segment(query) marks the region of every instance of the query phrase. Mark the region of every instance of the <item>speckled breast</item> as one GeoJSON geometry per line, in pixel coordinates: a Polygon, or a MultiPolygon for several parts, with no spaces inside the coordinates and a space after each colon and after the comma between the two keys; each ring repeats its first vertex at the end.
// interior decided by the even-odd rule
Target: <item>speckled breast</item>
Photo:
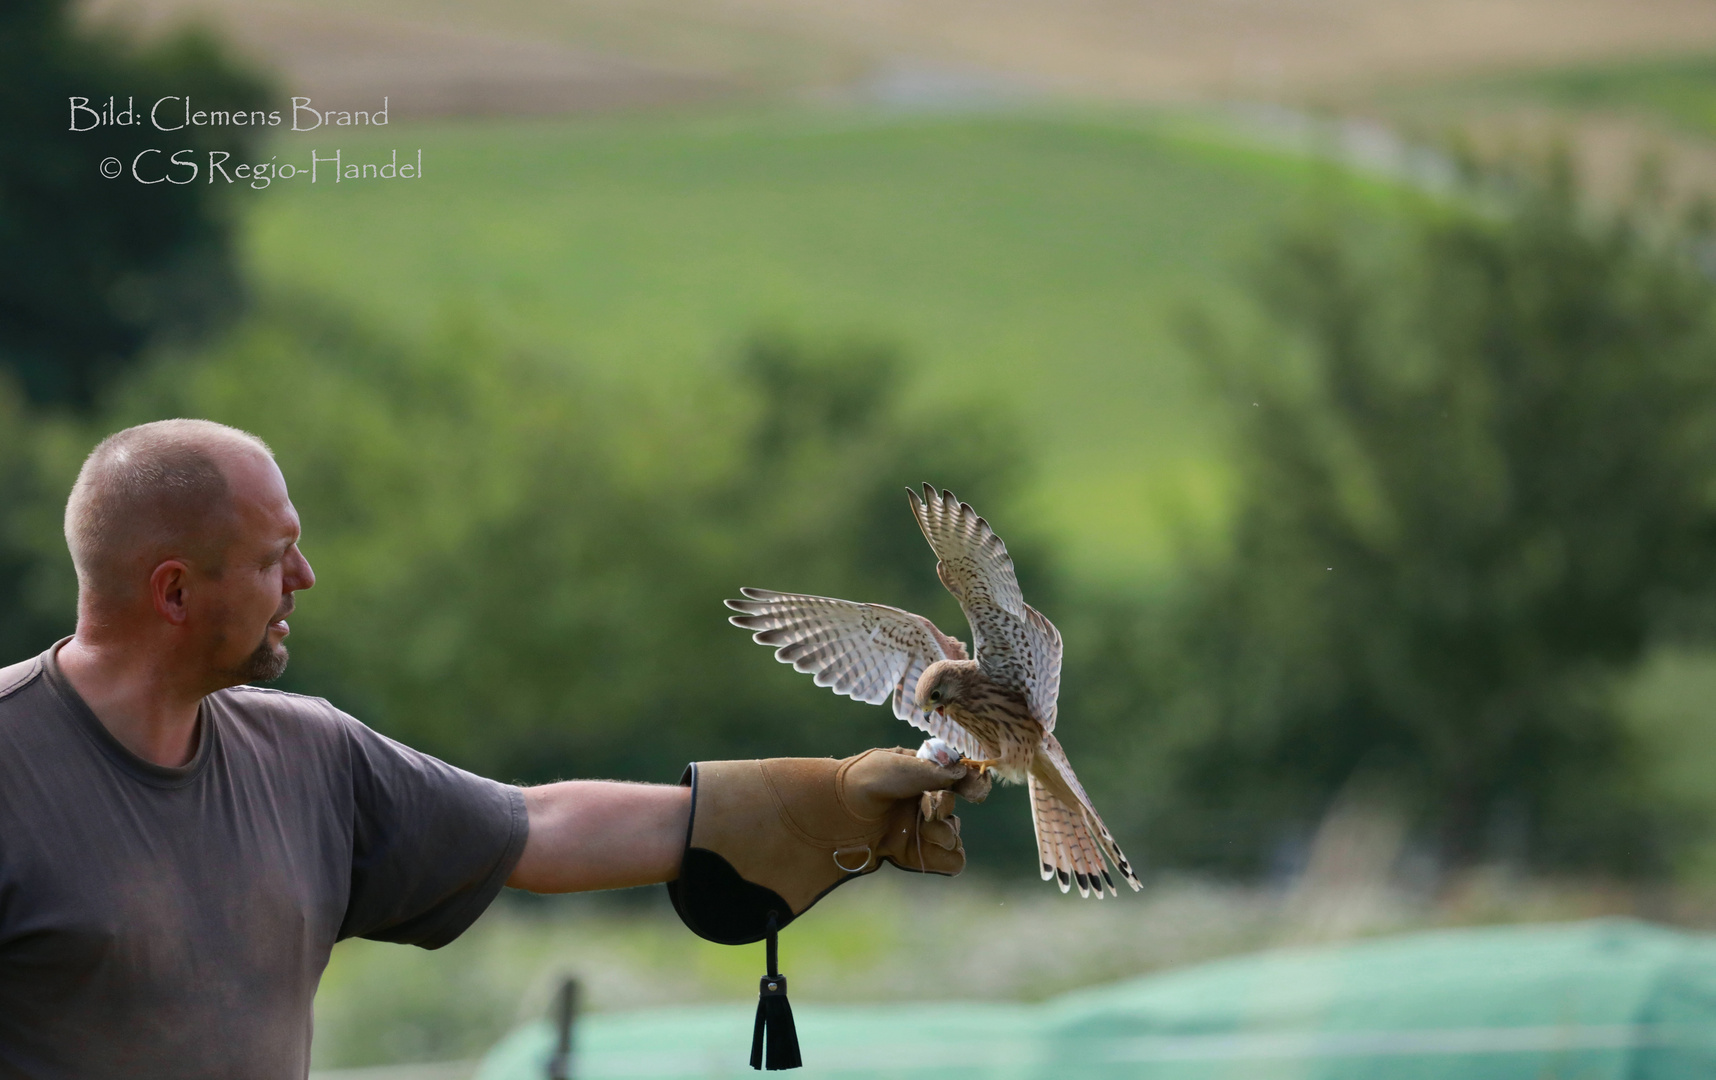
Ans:
{"type": "Polygon", "coordinates": [[[950,715],[977,739],[985,755],[995,760],[994,772],[1003,781],[1016,784],[1024,782],[1042,737],[1041,726],[1030,717],[1022,700],[1015,700],[996,691],[981,696],[967,708],[949,708],[950,715]]]}

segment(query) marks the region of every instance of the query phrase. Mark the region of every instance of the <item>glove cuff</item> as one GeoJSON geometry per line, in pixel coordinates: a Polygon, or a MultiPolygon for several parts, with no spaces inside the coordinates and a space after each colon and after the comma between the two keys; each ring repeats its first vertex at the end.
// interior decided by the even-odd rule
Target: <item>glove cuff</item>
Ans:
{"type": "Polygon", "coordinates": [[[679,784],[692,788],[692,800],[685,847],[678,878],[666,884],[670,900],[683,923],[698,936],[720,944],[737,945],[753,943],[767,937],[771,915],[778,930],[797,917],[790,904],[777,891],[745,879],[722,854],[691,844],[696,833],[699,788],[697,763],[691,763],[682,776],[679,784]]]}

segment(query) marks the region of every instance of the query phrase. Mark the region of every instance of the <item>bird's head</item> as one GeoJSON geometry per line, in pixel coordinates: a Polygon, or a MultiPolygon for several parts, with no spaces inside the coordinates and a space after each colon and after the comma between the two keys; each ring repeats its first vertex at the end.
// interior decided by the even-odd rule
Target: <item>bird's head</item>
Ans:
{"type": "Polygon", "coordinates": [[[973,661],[941,660],[929,665],[920,678],[916,690],[916,705],[919,710],[927,712],[938,711],[952,704],[962,704],[965,698],[976,666],[973,661]]]}

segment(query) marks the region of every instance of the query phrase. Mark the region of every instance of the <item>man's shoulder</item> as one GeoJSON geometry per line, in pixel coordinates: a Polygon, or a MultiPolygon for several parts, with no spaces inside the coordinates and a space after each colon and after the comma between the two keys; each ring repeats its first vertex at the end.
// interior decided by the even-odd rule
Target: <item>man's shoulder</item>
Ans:
{"type": "Polygon", "coordinates": [[[239,685],[214,692],[210,697],[236,712],[247,713],[265,713],[277,716],[285,715],[319,724],[341,724],[349,719],[325,698],[252,685],[239,685]]]}
{"type": "Polygon", "coordinates": [[[0,669],[0,703],[16,696],[44,675],[45,668],[40,655],[0,669]]]}
{"type": "Polygon", "coordinates": [[[276,688],[242,684],[221,690],[216,693],[287,708],[303,708],[313,710],[324,710],[333,708],[325,698],[285,691],[276,688]]]}
{"type": "Polygon", "coordinates": [[[271,688],[242,685],[217,691],[207,699],[242,726],[265,728],[275,736],[292,735],[317,739],[342,739],[357,722],[324,698],[288,692],[271,688]]]}

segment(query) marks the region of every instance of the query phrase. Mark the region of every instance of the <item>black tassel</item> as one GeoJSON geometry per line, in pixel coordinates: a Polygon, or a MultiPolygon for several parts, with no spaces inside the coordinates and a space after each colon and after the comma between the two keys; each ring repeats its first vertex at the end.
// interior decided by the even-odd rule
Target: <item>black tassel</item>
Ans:
{"type": "Polygon", "coordinates": [[[754,1027],[750,1064],[753,1069],[783,1070],[801,1067],[802,1061],[787,991],[786,978],[779,973],[778,960],[777,917],[771,912],[767,924],[766,957],[768,974],[760,980],[760,996],[754,1027]]]}

